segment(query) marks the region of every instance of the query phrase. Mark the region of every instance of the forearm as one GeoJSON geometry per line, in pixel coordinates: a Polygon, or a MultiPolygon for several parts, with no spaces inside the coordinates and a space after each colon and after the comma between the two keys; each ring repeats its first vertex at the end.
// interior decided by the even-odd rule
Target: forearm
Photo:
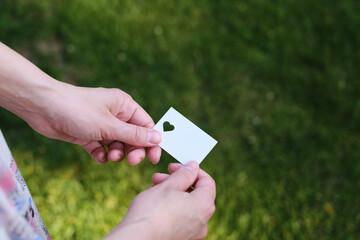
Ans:
{"type": "Polygon", "coordinates": [[[55,94],[55,89],[57,89],[61,83],[52,78],[42,71],[29,61],[5,45],[0,42],[0,106],[5,108],[22,118],[33,111],[36,111],[47,106],[49,95],[55,94]]]}
{"type": "Polygon", "coordinates": [[[125,155],[125,148],[128,148],[127,161],[133,164],[137,164],[145,158],[145,146],[150,153],[149,158],[155,163],[159,161],[161,150],[157,145],[161,140],[161,134],[151,129],[154,125],[153,120],[129,95],[119,89],[90,88],[78,87],[53,79],[30,62],[0,42],[0,106],[7,109],[20,117],[27,122],[29,126],[39,133],[47,137],[61,140],[81,145],[94,157],[99,164],[104,164],[106,156],[111,161],[120,161],[125,155]],[[98,141],[105,141],[109,145],[107,149],[98,141]],[[124,148],[124,143],[128,144],[124,148]]]}

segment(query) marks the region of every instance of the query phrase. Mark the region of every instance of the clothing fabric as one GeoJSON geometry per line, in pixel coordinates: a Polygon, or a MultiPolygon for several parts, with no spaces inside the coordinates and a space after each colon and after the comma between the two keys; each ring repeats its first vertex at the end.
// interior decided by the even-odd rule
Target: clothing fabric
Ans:
{"type": "Polygon", "coordinates": [[[51,238],[46,228],[35,204],[32,199],[30,192],[14,160],[2,133],[0,129],[0,240],[50,240],[51,238]]]}

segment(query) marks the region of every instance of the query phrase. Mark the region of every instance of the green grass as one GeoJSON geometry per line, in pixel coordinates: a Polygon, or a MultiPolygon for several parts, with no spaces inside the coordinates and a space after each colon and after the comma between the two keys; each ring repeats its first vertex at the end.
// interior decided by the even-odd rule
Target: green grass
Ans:
{"type": "MultiPolygon", "coordinates": [[[[263,0],[223,1],[156,1],[79,0],[75,1],[15,0],[3,0],[0,4],[0,40],[27,57],[45,71],[60,80],[83,86],[117,87],[131,94],[150,114],[156,122],[171,105],[219,141],[216,147],[204,161],[201,166],[213,176],[217,183],[217,210],[210,223],[208,239],[360,239],[360,233],[360,96],[360,18],[358,1],[269,1],[263,0]]],[[[0,125],[2,129],[53,239],[99,239],[122,219],[132,198],[151,183],[151,176],[154,172],[165,171],[172,158],[165,153],[157,166],[146,162],[132,168],[125,163],[98,166],[78,146],[47,139],[35,133],[22,121],[4,110],[0,110],[0,125]]]]}

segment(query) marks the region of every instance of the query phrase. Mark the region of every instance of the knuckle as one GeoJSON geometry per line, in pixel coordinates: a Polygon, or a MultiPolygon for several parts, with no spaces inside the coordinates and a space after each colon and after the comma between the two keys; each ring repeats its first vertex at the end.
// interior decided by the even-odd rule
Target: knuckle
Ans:
{"type": "Polygon", "coordinates": [[[207,238],[206,237],[208,234],[208,229],[206,225],[201,232],[199,236],[200,240],[201,239],[207,238]]]}
{"type": "Polygon", "coordinates": [[[210,217],[208,218],[211,218],[215,212],[216,211],[216,207],[215,204],[212,204],[210,208],[209,207],[209,212],[208,212],[210,217]]]}
{"type": "Polygon", "coordinates": [[[210,181],[213,187],[216,188],[216,183],[214,179],[212,178],[210,178],[210,181]]]}
{"type": "Polygon", "coordinates": [[[113,126],[111,125],[107,127],[108,128],[104,127],[103,127],[100,132],[100,138],[102,138],[98,140],[111,140],[115,139],[114,133],[116,128],[113,126]]]}
{"type": "Polygon", "coordinates": [[[215,213],[216,207],[214,201],[208,200],[204,201],[203,201],[200,203],[201,209],[202,212],[204,217],[209,220],[213,215],[215,213]]]}
{"type": "Polygon", "coordinates": [[[185,179],[189,179],[192,175],[192,173],[189,169],[183,168],[182,171],[178,171],[178,173],[180,177],[180,178],[185,179]]]}
{"type": "Polygon", "coordinates": [[[134,142],[140,144],[145,143],[146,139],[145,136],[144,132],[145,134],[145,131],[139,127],[137,127],[135,128],[134,137],[134,142]]]}
{"type": "Polygon", "coordinates": [[[133,98],[127,93],[119,89],[111,89],[111,94],[113,95],[114,99],[116,99],[119,106],[121,110],[125,111],[129,109],[131,105],[132,101],[133,103],[133,98]]]}
{"type": "Polygon", "coordinates": [[[110,88],[106,90],[110,91],[109,92],[116,96],[120,96],[124,95],[124,92],[121,90],[117,88],[110,88]]]}
{"type": "Polygon", "coordinates": [[[130,94],[127,93],[119,89],[117,89],[117,94],[121,95],[122,97],[126,99],[131,100],[133,99],[130,94]]]}
{"type": "Polygon", "coordinates": [[[216,183],[214,179],[210,177],[208,180],[209,181],[209,185],[216,191],[216,183]]]}
{"type": "Polygon", "coordinates": [[[133,98],[128,93],[124,92],[118,92],[118,95],[122,101],[125,109],[126,108],[130,108],[132,103],[133,103],[133,98]]]}

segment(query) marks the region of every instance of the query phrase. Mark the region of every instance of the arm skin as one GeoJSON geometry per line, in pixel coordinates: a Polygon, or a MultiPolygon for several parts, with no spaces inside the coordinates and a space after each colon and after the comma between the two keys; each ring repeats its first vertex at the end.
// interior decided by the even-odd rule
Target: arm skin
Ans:
{"type": "Polygon", "coordinates": [[[118,89],[90,88],[78,87],[55,80],[42,71],[30,62],[0,42],[0,106],[14,113],[26,121],[34,130],[47,137],[61,140],[81,145],[94,159],[97,163],[102,164],[108,161],[119,161],[123,159],[127,150],[127,162],[132,165],[140,163],[145,157],[145,148],[146,146],[149,160],[155,164],[160,160],[161,150],[157,145],[161,140],[161,134],[151,129],[154,125],[152,118],[126,93],[118,89]],[[108,147],[109,153],[105,149],[103,144],[108,147]]]}
{"type": "MultiPolygon", "coordinates": [[[[140,162],[144,159],[146,146],[148,158],[154,163],[158,163],[162,151],[157,145],[161,140],[161,134],[151,129],[155,125],[150,116],[127,94],[119,89],[83,88],[60,82],[50,77],[24,58],[0,42],[0,105],[22,118],[36,131],[45,136],[70,142],[81,145],[100,164],[110,161],[120,161],[127,151],[127,161],[132,165],[140,162]],[[108,145],[108,154],[102,144],[108,145]]],[[[109,234],[105,239],[110,240],[116,239],[141,240],[146,239],[153,240],[193,240],[205,238],[207,234],[207,224],[215,210],[214,202],[216,193],[214,180],[198,166],[196,162],[191,162],[183,166],[179,164],[170,164],[169,169],[170,175],[157,173],[153,177],[154,186],[136,196],[132,202],[124,219],[109,234]],[[194,186],[194,190],[188,192],[189,186],[194,186]]]]}

